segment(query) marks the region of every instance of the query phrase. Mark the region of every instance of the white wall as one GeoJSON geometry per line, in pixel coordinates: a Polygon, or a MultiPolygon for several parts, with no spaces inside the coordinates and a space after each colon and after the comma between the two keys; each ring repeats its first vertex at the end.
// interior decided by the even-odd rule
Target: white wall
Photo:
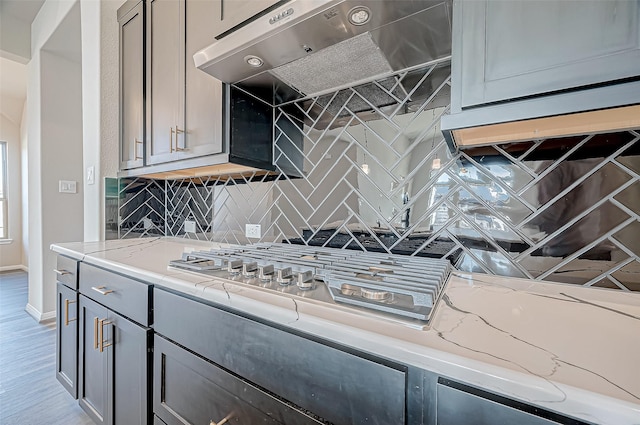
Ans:
{"type": "Polygon", "coordinates": [[[117,10],[125,0],[81,0],[82,46],[83,108],[84,167],[85,173],[88,167],[95,167],[95,184],[89,185],[85,178],[84,188],[85,192],[84,209],[84,241],[104,240],[104,177],[116,177],[118,169],[118,47],[118,33],[117,10]]]}
{"type": "Polygon", "coordinates": [[[8,237],[12,242],[0,244],[0,270],[18,267],[22,265],[22,225],[21,221],[22,213],[21,188],[21,147],[20,128],[16,123],[7,118],[4,114],[0,114],[0,140],[7,142],[7,169],[8,223],[8,237]]]}
{"type": "Polygon", "coordinates": [[[119,145],[118,134],[119,123],[118,119],[119,103],[118,91],[119,87],[119,28],[117,20],[117,9],[124,4],[125,0],[103,0],[100,2],[101,8],[101,60],[100,75],[102,83],[101,88],[101,132],[100,157],[102,184],[104,184],[104,177],[116,177],[118,170],[119,145]]]}
{"type": "Polygon", "coordinates": [[[81,0],[81,24],[82,77],[83,155],[83,167],[85,175],[88,167],[94,167],[95,184],[89,185],[85,176],[83,185],[84,195],[84,241],[90,241],[101,240],[102,195],[100,176],[101,172],[100,161],[100,110],[100,92],[101,88],[100,59],[100,16],[101,2],[93,0],[81,0]]]}
{"type": "Polygon", "coordinates": [[[21,264],[28,269],[29,263],[29,257],[28,252],[29,246],[28,237],[29,239],[28,200],[28,153],[27,149],[28,145],[28,133],[27,126],[28,122],[27,111],[27,102],[26,99],[24,103],[20,131],[20,151],[21,173],[21,231],[22,235],[21,252],[21,264]]]}
{"type": "Polygon", "coordinates": [[[28,197],[29,259],[29,296],[27,311],[39,320],[45,320],[55,316],[55,277],[51,270],[55,267],[55,254],[49,250],[51,243],[82,240],[83,228],[82,114],[80,48],[80,6],[79,1],[47,0],[32,24],[32,59],[28,65],[27,124],[28,197]],[[60,179],[78,181],[78,194],[58,194],[58,183],[60,179]]]}

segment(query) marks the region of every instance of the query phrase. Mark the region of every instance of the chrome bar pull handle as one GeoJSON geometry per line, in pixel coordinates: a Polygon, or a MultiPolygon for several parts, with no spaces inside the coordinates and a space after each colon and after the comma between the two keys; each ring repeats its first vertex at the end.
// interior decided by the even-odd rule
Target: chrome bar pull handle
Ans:
{"type": "Polygon", "coordinates": [[[94,317],[94,349],[97,350],[98,348],[98,333],[99,321],[98,317],[94,317]]]}
{"type": "Polygon", "coordinates": [[[138,145],[142,145],[144,143],[136,138],[134,138],[134,142],[135,142],[134,146],[135,156],[135,160],[142,159],[143,159],[143,156],[138,156],[138,145]]]}
{"type": "Polygon", "coordinates": [[[68,326],[70,322],[77,320],[75,319],[69,319],[69,304],[76,303],[76,301],[72,301],[68,299],[65,299],[65,321],[64,319],[65,326],[68,326]]]}
{"type": "Polygon", "coordinates": [[[173,127],[170,127],[170,153],[173,153],[174,149],[173,148],[173,137],[174,131],[173,127]]]}
{"type": "Polygon", "coordinates": [[[228,414],[228,415],[218,422],[216,422],[213,420],[210,421],[209,425],[222,425],[226,424],[229,420],[233,418],[233,412],[232,412],[228,414]]]}
{"type": "Polygon", "coordinates": [[[175,151],[177,152],[186,150],[186,148],[182,148],[178,146],[178,136],[179,134],[183,134],[186,132],[183,130],[179,129],[179,127],[177,125],[175,128],[175,136],[176,134],[175,143],[175,151]]]}
{"type": "Polygon", "coordinates": [[[63,275],[73,274],[70,271],[66,270],[63,269],[63,270],[54,269],[54,272],[59,276],[65,276],[63,275]]]}
{"type": "Polygon", "coordinates": [[[91,289],[103,295],[106,295],[115,291],[113,290],[106,289],[106,287],[104,286],[99,286],[97,287],[92,287],[91,289]]]}
{"type": "Polygon", "coordinates": [[[105,344],[104,337],[104,325],[107,324],[107,325],[113,323],[105,319],[101,319],[99,322],[99,350],[101,353],[105,350],[103,349],[112,345],[112,343],[105,344]]]}

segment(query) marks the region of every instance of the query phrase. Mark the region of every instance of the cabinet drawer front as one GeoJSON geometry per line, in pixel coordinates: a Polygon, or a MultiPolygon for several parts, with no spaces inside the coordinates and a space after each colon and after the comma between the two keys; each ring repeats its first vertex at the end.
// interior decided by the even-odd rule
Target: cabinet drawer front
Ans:
{"type": "Polygon", "coordinates": [[[524,425],[589,425],[588,423],[537,407],[500,396],[444,378],[438,378],[437,391],[437,425],[465,425],[469,424],[480,425],[509,425],[513,424],[524,425]]]}
{"type": "Polygon", "coordinates": [[[85,263],[80,263],[80,292],[84,295],[120,314],[132,320],[145,326],[149,326],[150,322],[149,317],[149,302],[151,286],[145,283],[119,275],[85,263]]]}
{"type": "Polygon", "coordinates": [[[57,260],[57,264],[55,272],[57,281],[58,281],[69,287],[73,289],[78,289],[78,262],[71,258],[60,255],[58,255],[57,260]]]}
{"type": "Polygon", "coordinates": [[[195,425],[221,421],[228,416],[229,423],[242,425],[263,424],[317,424],[318,422],[295,410],[255,387],[235,377],[211,363],[156,335],[154,339],[154,413],[169,425],[189,423],[195,425]]]}
{"type": "Polygon", "coordinates": [[[331,422],[339,424],[405,424],[405,372],[320,343],[219,309],[197,301],[156,288],[154,292],[155,331],[252,382],[331,422]]]}

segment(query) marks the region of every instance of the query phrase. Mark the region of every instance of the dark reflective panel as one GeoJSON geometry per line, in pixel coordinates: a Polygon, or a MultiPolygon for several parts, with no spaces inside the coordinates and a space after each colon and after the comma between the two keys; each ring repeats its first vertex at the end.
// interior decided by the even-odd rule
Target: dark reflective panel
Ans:
{"type": "MultiPolygon", "coordinates": [[[[550,256],[553,257],[565,257],[574,253],[605,235],[617,226],[630,218],[626,213],[606,201],[603,205],[590,212],[585,216],[556,236],[544,240],[544,246],[532,255],[550,256]]],[[[611,248],[603,244],[602,252],[591,256],[594,259],[603,259],[610,258],[610,254],[611,248]]]]}
{"type": "MultiPolygon", "coordinates": [[[[532,239],[539,240],[544,236],[551,234],[562,227],[574,218],[589,210],[599,201],[605,198],[632,178],[613,163],[608,163],[590,176],[584,181],[553,203],[546,202],[539,202],[544,205],[538,215],[527,220],[527,226],[531,227],[536,226],[541,232],[532,239]]],[[[574,173],[575,169],[579,175],[586,169],[591,170],[592,161],[587,160],[574,161],[562,163],[556,170],[561,170],[557,173],[552,173],[536,187],[540,199],[547,199],[552,197],[550,193],[555,193],[566,184],[572,185],[576,180],[574,173]]],[[[588,229],[593,232],[598,228],[599,220],[605,220],[608,215],[605,210],[598,220],[597,227],[588,229]]]]}
{"type": "Polygon", "coordinates": [[[612,274],[611,277],[615,279],[619,282],[626,288],[632,291],[636,291],[640,292],[640,262],[636,259],[612,274]]]}
{"type": "Polygon", "coordinates": [[[614,239],[621,244],[634,255],[640,258],[640,221],[634,221],[623,229],[613,235],[614,239]]]}
{"type": "MultiPolygon", "coordinates": [[[[640,182],[636,182],[614,197],[614,199],[620,202],[625,206],[631,210],[637,215],[640,215],[640,182]]],[[[638,164],[640,165],[640,160],[637,160],[638,164]]]]}

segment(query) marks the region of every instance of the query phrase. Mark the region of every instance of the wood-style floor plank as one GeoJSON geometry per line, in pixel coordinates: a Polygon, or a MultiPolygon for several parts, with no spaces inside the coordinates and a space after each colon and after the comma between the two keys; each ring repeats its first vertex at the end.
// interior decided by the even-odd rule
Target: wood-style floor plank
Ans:
{"type": "Polygon", "coordinates": [[[27,274],[19,270],[9,272],[0,272],[0,425],[92,425],[92,421],[81,409],[76,402],[56,380],[55,374],[56,330],[55,323],[39,324],[25,312],[28,285],[27,274]]]}

